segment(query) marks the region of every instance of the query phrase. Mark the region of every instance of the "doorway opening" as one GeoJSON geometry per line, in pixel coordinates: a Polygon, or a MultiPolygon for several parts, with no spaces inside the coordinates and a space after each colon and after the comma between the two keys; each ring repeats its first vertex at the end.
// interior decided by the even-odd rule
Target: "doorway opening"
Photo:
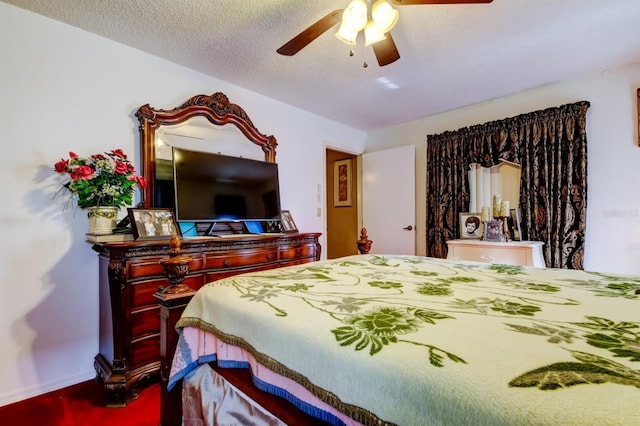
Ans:
{"type": "Polygon", "coordinates": [[[357,155],[327,148],[325,152],[326,168],[325,196],[326,204],[326,255],[328,260],[349,255],[358,254],[356,242],[359,238],[358,221],[358,195],[357,191],[359,178],[357,155]]]}

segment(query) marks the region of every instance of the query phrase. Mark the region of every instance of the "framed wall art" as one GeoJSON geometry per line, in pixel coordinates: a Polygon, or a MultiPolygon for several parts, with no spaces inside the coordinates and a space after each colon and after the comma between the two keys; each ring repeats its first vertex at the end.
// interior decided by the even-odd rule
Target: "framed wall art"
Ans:
{"type": "Polygon", "coordinates": [[[460,232],[460,239],[478,239],[482,236],[483,232],[481,218],[481,213],[474,213],[464,212],[459,214],[460,232]]]}
{"type": "Polygon", "coordinates": [[[346,159],[344,160],[338,160],[334,162],[334,207],[343,207],[352,206],[352,159],[346,159]]]}
{"type": "Polygon", "coordinates": [[[298,232],[297,226],[296,225],[291,215],[290,211],[286,210],[282,210],[281,213],[281,222],[282,228],[285,233],[293,233],[298,232]]]}
{"type": "Polygon", "coordinates": [[[128,208],[128,213],[132,228],[132,232],[136,240],[170,239],[174,235],[181,236],[180,229],[176,222],[173,209],[163,208],[128,208]]]}

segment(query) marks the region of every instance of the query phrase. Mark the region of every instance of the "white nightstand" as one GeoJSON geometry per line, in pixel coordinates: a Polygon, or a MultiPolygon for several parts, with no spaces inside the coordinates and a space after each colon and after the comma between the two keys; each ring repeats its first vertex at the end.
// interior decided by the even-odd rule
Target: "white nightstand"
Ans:
{"type": "Polygon", "coordinates": [[[543,243],[538,241],[521,241],[499,242],[485,241],[473,239],[459,239],[447,241],[448,247],[448,254],[447,259],[454,260],[466,260],[490,263],[506,264],[544,268],[546,267],[542,251],[543,243]]]}

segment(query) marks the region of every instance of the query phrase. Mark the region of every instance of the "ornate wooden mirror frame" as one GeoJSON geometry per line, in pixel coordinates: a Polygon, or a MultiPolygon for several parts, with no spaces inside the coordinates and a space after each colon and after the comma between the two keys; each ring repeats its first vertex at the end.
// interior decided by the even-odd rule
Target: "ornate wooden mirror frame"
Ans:
{"type": "Polygon", "coordinates": [[[194,117],[204,117],[213,124],[219,126],[234,124],[248,140],[261,147],[265,155],[265,161],[275,163],[277,141],[274,136],[267,136],[261,133],[254,125],[243,108],[230,102],[226,95],[220,92],[216,92],[212,95],[198,95],[194,96],[178,107],[171,110],[154,109],[148,104],[141,106],[135,114],[139,121],[141,166],[141,174],[145,177],[147,184],[142,194],[142,203],[147,207],[155,207],[156,171],[156,132],[162,125],[175,125],[183,123],[194,117]]]}

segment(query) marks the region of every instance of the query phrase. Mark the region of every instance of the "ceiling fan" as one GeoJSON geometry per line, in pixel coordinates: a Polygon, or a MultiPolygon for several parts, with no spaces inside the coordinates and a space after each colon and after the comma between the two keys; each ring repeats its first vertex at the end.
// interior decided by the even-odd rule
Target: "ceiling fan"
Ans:
{"type": "MultiPolygon", "coordinates": [[[[277,53],[287,56],[293,56],[332,27],[341,22],[339,29],[335,36],[340,40],[351,45],[355,45],[357,36],[360,31],[364,31],[365,45],[371,45],[377,59],[379,66],[385,66],[398,60],[400,56],[392,37],[390,31],[398,19],[398,11],[393,8],[388,0],[352,0],[345,9],[338,9],[331,12],[308,27],[278,49],[277,53]]],[[[395,6],[413,5],[490,3],[494,0],[390,0],[395,6]]]]}

